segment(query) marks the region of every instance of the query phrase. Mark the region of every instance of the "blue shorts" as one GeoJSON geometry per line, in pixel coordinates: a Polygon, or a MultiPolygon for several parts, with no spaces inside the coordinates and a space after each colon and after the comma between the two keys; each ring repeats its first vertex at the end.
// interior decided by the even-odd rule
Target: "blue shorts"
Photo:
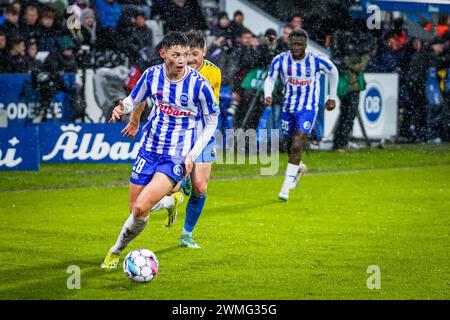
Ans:
{"type": "Polygon", "coordinates": [[[155,153],[147,151],[141,148],[139,152],[132,170],[130,181],[133,184],[145,186],[150,182],[156,172],[162,173],[169,177],[173,181],[175,185],[182,180],[185,171],[185,167],[183,159],[155,153]]]}
{"type": "Polygon", "coordinates": [[[281,114],[281,127],[283,135],[288,136],[292,136],[294,131],[301,131],[309,135],[313,129],[316,118],[318,113],[318,109],[314,109],[310,110],[303,109],[296,112],[291,112],[283,111],[281,114]]]}
{"type": "Polygon", "coordinates": [[[216,160],[216,152],[215,141],[215,137],[213,136],[207,145],[199,156],[195,161],[195,163],[208,163],[215,162],[216,160]]]}

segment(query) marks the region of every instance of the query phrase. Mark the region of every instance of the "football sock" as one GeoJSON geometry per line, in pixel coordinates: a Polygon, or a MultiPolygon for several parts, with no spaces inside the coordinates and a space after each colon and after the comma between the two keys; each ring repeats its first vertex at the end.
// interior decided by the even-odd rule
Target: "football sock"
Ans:
{"type": "Polygon", "coordinates": [[[115,245],[109,251],[116,254],[120,254],[136,236],[140,234],[147,224],[149,219],[148,216],[143,219],[137,218],[131,213],[125,222],[117,240],[115,245]]]}
{"type": "Polygon", "coordinates": [[[151,210],[152,212],[155,211],[159,211],[165,209],[172,208],[175,204],[175,200],[173,196],[166,196],[158,202],[151,210]]]}
{"type": "Polygon", "coordinates": [[[184,226],[184,231],[188,232],[192,232],[200,216],[205,204],[206,198],[206,193],[202,195],[197,195],[199,194],[192,193],[187,204],[186,210],[186,214],[184,226]]]}
{"type": "Polygon", "coordinates": [[[192,232],[190,232],[186,231],[183,227],[182,234],[183,235],[192,236],[192,232]]]}
{"type": "Polygon", "coordinates": [[[285,175],[285,178],[282,189],[283,188],[285,190],[291,189],[293,187],[295,179],[299,169],[299,165],[295,165],[290,163],[288,163],[285,175]]]}

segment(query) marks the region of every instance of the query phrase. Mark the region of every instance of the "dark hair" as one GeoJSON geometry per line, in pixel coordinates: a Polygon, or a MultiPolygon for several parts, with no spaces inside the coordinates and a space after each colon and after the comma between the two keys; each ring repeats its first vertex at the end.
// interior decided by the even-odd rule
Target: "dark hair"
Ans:
{"type": "Polygon", "coordinates": [[[42,12],[41,17],[42,18],[46,18],[55,19],[55,13],[53,11],[49,10],[46,10],[42,12]]]}
{"type": "Polygon", "coordinates": [[[6,12],[6,14],[19,15],[19,12],[14,5],[15,4],[11,4],[7,7],[6,12]]]}
{"type": "Polygon", "coordinates": [[[306,31],[302,29],[298,30],[293,30],[289,35],[289,39],[292,39],[294,37],[304,37],[307,41],[308,39],[308,35],[306,31]]]}
{"type": "Polygon", "coordinates": [[[242,16],[243,16],[243,15],[242,11],[238,10],[237,9],[234,13],[233,17],[235,18],[235,17],[239,15],[242,16]]]}
{"type": "Polygon", "coordinates": [[[295,17],[298,17],[302,19],[302,15],[301,14],[297,12],[298,13],[295,13],[290,16],[290,20],[288,21],[292,21],[295,17]]]}
{"type": "Polygon", "coordinates": [[[24,42],[24,39],[21,37],[17,37],[13,38],[9,40],[9,45],[10,43],[11,48],[18,44],[21,44],[19,43],[24,42]]]}
{"type": "Polygon", "coordinates": [[[25,9],[25,12],[29,10],[35,11],[39,13],[38,7],[32,4],[28,5],[27,5],[25,9]]]}
{"type": "Polygon", "coordinates": [[[190,48],[199,48],[203,49],[206,45],[206,41],[205,37],[201,31],[196,30],[192,30],[187,33],[188,44],[190,48]]]}
{"type": "Polygon", "coordinates": [[[229,19],[227,12],[223,11],[222,11],[218,13],[217,16],[218,20],[222,20],[220,19],[225,18],[229,19]]]}
{"type": "Polygon", "coordinates": [[[161,44],[162,48],[166,50],[173,46],[177,46],[178,45],[182,47],[188,47],[189,45],[187,36],[181,32],[175,31],[171,31],[163,37],[161,44]]]}
{"type": "Polygon", "coordinates": [[[251,30],[247,28],[243,28],[242,32],[241,33],[240,37],[245,34],[251,34],[253,37],[254,35],[251,30]]]}

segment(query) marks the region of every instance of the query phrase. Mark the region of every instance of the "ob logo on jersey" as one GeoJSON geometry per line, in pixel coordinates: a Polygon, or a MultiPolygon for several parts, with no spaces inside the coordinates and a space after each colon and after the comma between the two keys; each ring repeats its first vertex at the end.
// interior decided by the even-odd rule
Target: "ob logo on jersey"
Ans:
{"type": "Polygon", "coordinates": [[[178,164],[174,166],[173,169],[173,173],[178,176],[181,176],[182,175],[184,170],[182,166],[178,164]]]}
{"type": "Polygon", "coordinates": [[[185,104],[189,101],[189,97],[188,94],[184,93],[183,92],[180,96],[180,101],[184,104],[185,104]]]}
{"type": "Polygon", "coordinates": [[[311,127],[311,122],[307,121],[306,120],[303,124],[303,128],[306,130],[309,130],[311,127]]]}
{"type": "Polygon", "coordinates": [[[380,89],[374,86],[370,86],[367,90],[364,100],[363,106],[364,108],[364,112],[365,116],[368,121],[369,125],[373,126],[377,125],[381,115],[382,111],[383,104],[382,95],[380,89]]]}

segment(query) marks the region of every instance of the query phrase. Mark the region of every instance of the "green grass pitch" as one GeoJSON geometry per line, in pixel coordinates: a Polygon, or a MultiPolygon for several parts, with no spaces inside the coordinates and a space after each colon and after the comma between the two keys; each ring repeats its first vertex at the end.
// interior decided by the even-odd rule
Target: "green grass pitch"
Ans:
{"type": "Polygon", "coordinates": [[[157,278],[147,285],[131,283],[120,270],[101,270],[99,266],[108,249],[114,242],[127,215],[128,181],[131,165],[43,165],[40,172],[0,172],[0,299],[359,299],[450,299],[450,146],[422,146],[390,146],[383,150],[363,150],[349,153],[311,152],[303,157],[310,170],[285,204],[276,198],[283,180],[286,156],[282,154],[279,174],[271,177],[258,176],[259,166],[245,165],[216,165],[209,187],[207,204],[195,231],[196,240],[202,246],[202,250],[178,249],[177,245],[184,218],[184,205],[175,225],[169,229],[162,227],[163,212],[152,213],[148,227],[125,251],[143,247],[154,251],[159,258],[160,268],[157,278]],[[70,290],[66,287],[67,269],[72,264],[81,268],[81,289],[70,290]],[[366,285],[369,265],[378,265],[381,272],[381,289],[369,290],[366,285]]]}

